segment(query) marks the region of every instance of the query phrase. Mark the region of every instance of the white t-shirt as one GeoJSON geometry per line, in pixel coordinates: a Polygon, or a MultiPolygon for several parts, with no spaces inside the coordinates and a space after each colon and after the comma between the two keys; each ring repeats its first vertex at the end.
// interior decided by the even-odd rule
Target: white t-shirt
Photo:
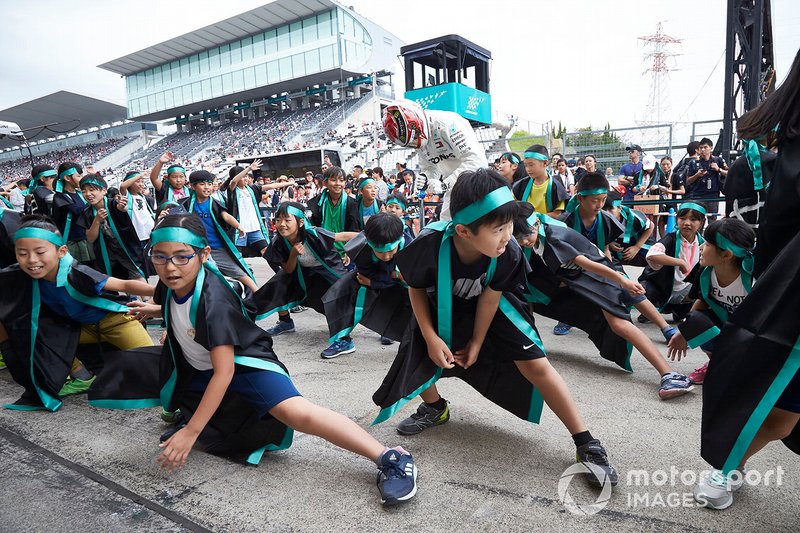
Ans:
{"type": "Polygon", "coordinates": [[[716,271],[712,269],[710,286],[709,291],[709,296],[721,306],[726,309],[729,314],[733,313],[747,295],[747,294],[740,275],[731,283],[725,287],[721,286],[717,278],[716,271]]]}
{"type": "Polygon", "coordinates": [[[132,203],[132,222],[140,242],[149,239],[154,226],[154,219],[148,207],[146,198],[142,195],[138,194],[137,195],[131,194],[129,199],[132,203]]]}
{"type": "Polygon", "coordinates": [[[250,195],[246,188],[237,188],[236,190],[239,212],[239,222],[242,230],[248,233],[254,231],[260,231],[260,226],[257,214],[250,195]]]}
{"type": "Polygon", "coordinates": [[[310,268],[323,266],[316,258],[311,251],[307,243],[304,247],[304,252],[297,259],[298,263],[303,267],[310,268]]]}
{"type": "Polygon", "coordinates": [[[189,315],[193,296],[190,296],[186,302],[179,303],[173,299],[170,303],[169,307],[170,311],[170,320],[173,333],[183,352],[185,358],[194,369],[201,371],[210,370],[214,368],[212,366],[210,352],[194,340],[195,331],[191,324],[189,315]]]}

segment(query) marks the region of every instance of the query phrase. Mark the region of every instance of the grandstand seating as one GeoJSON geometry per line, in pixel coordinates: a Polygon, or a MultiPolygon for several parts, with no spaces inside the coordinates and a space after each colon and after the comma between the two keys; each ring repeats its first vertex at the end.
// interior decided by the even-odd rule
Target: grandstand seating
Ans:
{"type": "MultiPolygon", "coordinates": [[[[132,141],[135,137],[114,138],[103,142],[88,144],[35,156],[35,163],[40,164],[50,164],[55,168],[63,161],[74,161],[81,164],[88,163],[93,164],[132,141]]],[[[29,159],[21,154],[21,158],[8,161],[0,162],[0,181],[8,182],[30,177],[31,168],[29,159]]]]}
{"type": "MultiPolygon", "coordinates": [[[[152,166],[163,152],[171,151],[189,168],[212,167],[216,169],[230,164],[234,158],[330,145],[337,146],[342,155],[342,163],[347,171],[356,164],[367,166],[381,165],[388,175],[399,161],[413,169],[420,168],[416,151],[402,148],[387,142],[379,123],[375,122],[354,123],[348,120],[360,107],[374,102],[370,97],[332,103],[317,108],[275,112],[254,120],[238,119],[223,125],[197,128],[189,132],[178,132],[167,136],[145,148],[132,154],[130,160],[114,169],[118,174],[130,169],[144,170],[152,166]]],[[[129,139],[115,139],[104,143],[82,146],[36,158],[40,162],[47,162],[54,165],[66,160],[95,162],[124,145],[129,139]]],[[[507,150],[506,131],[490,126],[475,130],[490,160],[507,150]]],[[[0,164],[0,177],[26,177],[29,173],[29,165],[26,158],[0,164]]]]}

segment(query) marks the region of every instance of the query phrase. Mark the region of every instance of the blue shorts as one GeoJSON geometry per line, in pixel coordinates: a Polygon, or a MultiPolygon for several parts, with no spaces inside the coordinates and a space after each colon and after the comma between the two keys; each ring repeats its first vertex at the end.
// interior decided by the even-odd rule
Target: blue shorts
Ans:
{"type": "Polygon", "coordinates": [[[267,245],[266,239],[261,230],[254,230],[256,231],[247,232],[244,237],[238,237],[236,242],[236,246],[242,247],[251,245],[256,244],[263,241],[265,248],[267,245]]]}
{"type": "Polygon", "coordinates": [[[800,413],[800,371],[798,371],[788,385],[774,406],[794,413],[800,413]]]}
{"type": "MultiPolygon", "coordinates": [[[[279,373],[267,370],[255,370],[235,373],[227,390],[237,394],[254,407],[261,418],[274,407],[286,399],[301,395],[297,390],[289,377],[279,373]]],[[[205,391],[214,372],[212,369],[205,371],[196,371],[189,385],[189,391],[205,391]]]]}

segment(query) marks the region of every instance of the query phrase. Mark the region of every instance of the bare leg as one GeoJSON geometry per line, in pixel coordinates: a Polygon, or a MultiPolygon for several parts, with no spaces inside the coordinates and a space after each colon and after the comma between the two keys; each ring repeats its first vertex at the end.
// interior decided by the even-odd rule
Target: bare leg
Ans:
{"type": "Polygon", "coordinates": [[[660,376],[672,371],[672,369],[652,342],[640,329],[630,322],[619,317],[613,315],[604,310],[602,311],[609,325],[616,334],[625,339],[632,344],[659,373],[660,376]]]}
{"type": "Polygon", "coordinates": [[[800,419],[800,414],[788,411],[778,408],[773,408],[767,417],[751,443],[747,451],[742,460],[743,466],[747,460],[763,448],[770,442],[780,440],[788,436],[793,430],[800,419]]]}
{"type": "Polygon", "coordinates": [[[643,301],[635,304],[636,309],[661,329],[667,327],[667,322],[650,301],[648,298],[643,301]]]}
{"type": "Polygon", "coordinates": [[[433,384],[421,393],[420,392],[420,396],[423,401],[428,404],[432,404],[438,401],[441,397],[439,393],[435,384],[433,384]]]}
{"type": "Polygon", "coordinates": [[[243,276],[237,279],[239,281],[249,288],[254,292],[258,291],[258,287],[253,279],[248,276],[243,276]]]}
{"type": "Polygon", "coordinates": [[[337,446],[375,461],[380,457],[385,447],[356,423],[343,415],[312,403],[301,396],[297,396],[284,400],[270,410],[270,414],[283,423],[295,430],[320,437],[337,446]]]}
{"type": "Polygon", "coordinates": [[[543,357],[535,360],[514,361],[520,371],[537,389],[550,409],[554,412],[566,427],[571,435],[585,431],[587,428],[580,415],[577,407],[566,384],[556,370],[552,367],[547,359],[543,357]]]}

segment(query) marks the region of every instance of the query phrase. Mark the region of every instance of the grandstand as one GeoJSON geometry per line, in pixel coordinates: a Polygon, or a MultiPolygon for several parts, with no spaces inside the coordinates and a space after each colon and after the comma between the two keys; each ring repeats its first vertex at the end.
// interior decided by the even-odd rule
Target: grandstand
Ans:
{"type": "Polygon", "coordinates": [[[126,120],[126,109],[116,104],[66,91],[59,91],[0,111],[0,120],[16,123],[26,136],[27,143],[8,138],[0,139],[0,181],[10,181],[29,176],[31,167],[30,157],[34,157],[34,162],[55,165],[67,159],[94,165],[98,169],[110,168],[128,159],[131,153],[147,143],[157,130],[155,124],[131,123],[126,120]]]}
{"type": "MultiPolygon", "coordinates": [[[[343,165],[380,165],[387,169],[399,162],[418,168],[415,152],[388,144],[380,128],[380,110],[394,95],[390,71],[403,44],[399,38],[334,0],[277,0],[257,8],[99,65],[126,78],[126,108],[97,100],[61,92],[58,118],[35,115],[34,108],[52,106],[55,95],[17,106],[14,113],[0,114],[0,119],[18,122],[23,129],[39,124],[72,122],[85,130],[81,135],[68,134],[66,138],[51,138],[39,145],[38,139],[30,145],[37,163],[54,164],[71,159],[119,174],[129,169],[143,170],[153,165],[164,151],[174,152],[188,168],[229,166],[238,157],[333,145],[341,152],[343,165]],[[178,130],[163,137],[155,134],[156,125],[131,121],[161,121],[164,128],[178,130]]],[[[8,152],[0,152],[0,176],[9,179],[28,175],[30,166],[24,146],[7,145],[8,152]]],[[[476,130],[492,159],[506,149],[507,128],[491,126],[476,130]]]]}

